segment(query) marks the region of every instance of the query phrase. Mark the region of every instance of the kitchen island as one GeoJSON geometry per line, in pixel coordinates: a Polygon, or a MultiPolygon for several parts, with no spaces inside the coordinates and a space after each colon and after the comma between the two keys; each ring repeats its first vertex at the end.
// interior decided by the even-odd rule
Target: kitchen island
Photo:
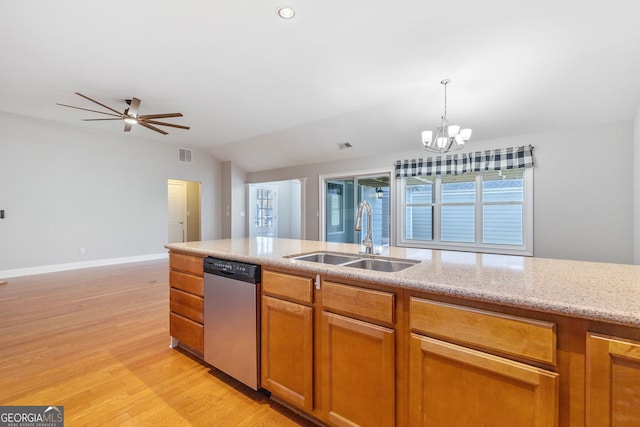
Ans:
{"type": "MultiPolygon", "coordinates": [[[[357,254],[360,245],[267,238],[253,238],[168,244],[172,258],[172,287],[175,275],[180,283],[202,277],[202,257],[210,256],[262,265],[262,386],[290,405],[323,422],[336,425],[367,424],[371,419],[382,425],[453,425],[457,422],[473,425],[475,417],[506,425],[600,425],[611,420],[639,423],[640,381],[640,266],[404,248],[386,248],[379,257],[420,261],[399,272],[384,272],[291,259],[296,255],[319,252],[357,254]],[[295,361],[282,352],[295,351],[295,361]],[[373,395],[362,390],[374,388],[373,395]]],[[[184,330],[199,329],[177,314],[172,322],[172,331],[193,338],[184,330]]],[[[186,345],[198,353],[198,339],[186,345]]],[[[179,297],[193,296],[178,287],[179,297]]]]}

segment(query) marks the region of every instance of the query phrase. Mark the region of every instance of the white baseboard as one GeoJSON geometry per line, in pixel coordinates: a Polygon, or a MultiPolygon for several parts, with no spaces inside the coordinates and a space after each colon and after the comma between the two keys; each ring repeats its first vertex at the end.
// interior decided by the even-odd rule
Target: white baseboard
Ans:
{"type": "Polygon", "coordinates": [[[0,270],[0,278],[6,278],[48,273],[64,271],[94,267],[128,263],[164,259],[168,259],[168,253],[159,253],[157,254],[152,254],[136,256],[104,259],[70,263],[22,268],[9,270],[0,270]]]}

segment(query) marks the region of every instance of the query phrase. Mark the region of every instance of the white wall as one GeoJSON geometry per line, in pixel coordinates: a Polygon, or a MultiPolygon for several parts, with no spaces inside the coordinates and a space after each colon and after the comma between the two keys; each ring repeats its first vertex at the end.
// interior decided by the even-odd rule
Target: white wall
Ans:
{"type": "Polygon", "coordinates": [[[162,256],[168,233],[167,179],[198,181],[202,182],[202,239],[212,239],[220,236],[219,205],[220,163],[202,150],[193,150],[193,164],[178,164],[177,159],[177,146],[170,142],[149,141],[142,138],[146,129],[136,129],[139,133],[107,135],[87,132],[25,117],[0,113],[0,209],[5,209],[6,219],[0,219],[0,276],[40,267],[130,257],[162,256]],[[85,248],[86,254],[80,254],[80,248],[85,248]]]}
{"type": "Polygon", "coordinates": [[[288,187],[290,200],[289,209],[289,221],[288,225],[289,231],[289,238],[298,239],[302,238],[301,232],[302,224],[301,226],[302,206],[302,198],[301,187],[302,185],[300,180],[289,180],[288,187]]]}
{"type": "Polygon", "coordinates": [[[277,185],[278,191],[278,237],[298,239],[300,238],[301,205],[300,180],[293,180],[282,181],[271,183],[277,185]]]}
{"type": "Polygon", "coordinates": [[[634,249],[634,264],[640,264],[640,106],[639,106],[634,119],[633,142],[633,201],[633,227],[634,249]]]}
{"type": "Polygon", "coordinates": [[[222,204],[221,209],[222,225],[221,238],[240,238],[248,235],[248,231],[246,217],[246,196],[245,192],[246,172],[241,169],[236,165],[228,161],[221,164],[222,176],[221,199],[222,204]]]}
{"type": "Polygon", "coordinates": [[[231,187],[232,199],[232,208],[231,212],[232,216],[232,232],[231,237],[235,238],[246,237],[248,234],[248,227],[246,219],[246,193],[245,195],[246,172],[236,165],[232,165],[231,171],[232,173],[231,187]]]}
{"type": "MultiPolygon", "coordinates": [[[[633,161],[633,121],[555,131],[484,141],[470,140],[469,149],[473,151],[533,144],[535,165],[534,173],[534,255],[540,257],[628,263],[633,263],[633,161]]],[[[321,174],[393,168],[396,160],[429,156],[419,148],[419,138],[416,138],[416,151],[400,152],[393,156],[377,156],[321,164],[307,165],[248,174],[248,182],[276,181],[306,176],[307,207],[306,216],[307,238],[315,240],[319,239],[318,214],[318,178],[321,174]]]]}

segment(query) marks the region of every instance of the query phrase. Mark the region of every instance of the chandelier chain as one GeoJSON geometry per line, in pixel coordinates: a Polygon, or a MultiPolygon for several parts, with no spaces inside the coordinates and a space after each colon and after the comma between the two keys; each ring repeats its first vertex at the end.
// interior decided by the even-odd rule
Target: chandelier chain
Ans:
{"type": "Polygon", "coordinates": [[[445,120],[447,119],[447,85],[449,81],[447,80],[443,80],[442,82],[444,86],[444,116],[441,118],[445,120]]]}

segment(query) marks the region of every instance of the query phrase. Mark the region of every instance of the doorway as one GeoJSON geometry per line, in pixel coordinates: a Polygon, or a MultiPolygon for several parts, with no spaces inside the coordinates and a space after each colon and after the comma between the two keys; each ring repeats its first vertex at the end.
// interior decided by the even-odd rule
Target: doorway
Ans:
{"type": "MultiPolygon", "coordinates": [[[[391,172],[373,174],[321,177],[321,198],[322,204],[320,224],[322,239],[327,242],[360,243],[363,238],[363,232],[353,230],[359,205],[363,201],[367,201],[372,209],[372,233],[375,246],[389,246],[391,242],[390,213],[391,199],[390,182],[391,172]]],[[[366,230],[368,225],[366,214],[363,218],[362,230],[366,230]]]]}
{"type": "Polygon", "coordinates": [[[201,240],[201,182],[168,179],[168,243],[174,243],[201,240]]]}
{"type": "Polygon", "coordinates": [[[249,237],[256,237],[260,236],[299,239],[304,239],[304,185],[306,178],[289,180],[247,184],[247,196],[249,209],[248,222],[249,237]]]}

